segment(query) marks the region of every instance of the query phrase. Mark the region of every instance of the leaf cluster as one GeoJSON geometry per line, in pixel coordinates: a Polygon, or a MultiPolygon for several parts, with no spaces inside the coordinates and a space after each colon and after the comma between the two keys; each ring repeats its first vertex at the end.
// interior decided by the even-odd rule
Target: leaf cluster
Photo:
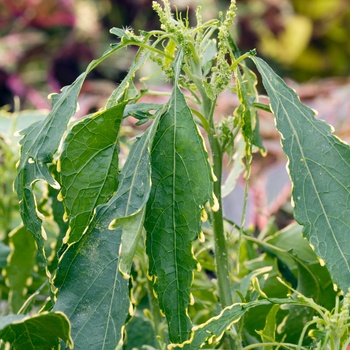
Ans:
{"type": "Polygon", "coordinates": [[[111,29],[119,40],[98,59],[91,62],[85,72],[59,94],[51,96],[52,108],[48,115],[21,131],[20,154],[15,182],[23,224],[9,235],[11,253],[3,251],[8,260],[5,271],[10,314],[1,318],[0,338],[14,348],[44,348],[106,349],[144,347],[182,349],[217,348],[250,349],[262,346],[268,348],[306,349],[314,344],[320,348],[346,348],[349,315],[347,294],[341,306],[340,299],[349,286],[349,256],[344,233],[349,225],[347,212],[349,147],[334,136],[329,126],[315,118],[313,111],[301,103],[294,91],[253,51],[240,55],[229,33],[236,7],[233,1],[224,18],[203,23],[198,9],[196,27],[191,27],[188,18],[172,14],[170,4],[164,0],[164,6],[153,4],[161,22],[160,30],[136,34],[130,29],[111,29]],[[259,132],[259,108],[273,112],[284,150],[289,160],[296,220],[300,223],[280,231],[272,225],[259,233],[246,229],[245,211],[253,153],[265,151],[259,132]],[[131,46],[138,48],[127,75],[112,93],[100,111],[74,120],[79,95],[87,75],[106,59],[131,46]],[[149,90],[141,73],[142,67],[150,61],[155,61],[171,86],[166,103],[150,103],[144,98],[157,92],[149,90]],[[245,180],[242,218],[239,224],[224,219],[222,198],[231,192],[241,177],[245,180]],[[237,95],[239,104],[231,114],[217,123],[215,118],[218,96],[225,90],[237,95]],[[244,63],[249,58],[257,67],[270,100],[270,106],[261,105],[256,87],[258,78],[244,63]],[[136,118],[136,137],[127,139],[123,133],[125,119],[136,118]],[[231,169],[228,179],[222,184],[225,153],[229,156],[231,169]],[[30,294],[27,289],[28,280],[36,273],[36,289],[30,294]],[[338,198],[342,203],[333,205],[338,198]]]}

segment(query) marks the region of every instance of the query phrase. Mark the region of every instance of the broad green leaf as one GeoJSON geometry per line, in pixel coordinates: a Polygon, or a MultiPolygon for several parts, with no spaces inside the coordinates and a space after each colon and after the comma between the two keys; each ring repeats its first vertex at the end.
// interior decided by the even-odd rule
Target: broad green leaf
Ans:
{"type": "Polygon", "coordinates": [[[147,131],[133,145],[119,177],[119,186],[117,192],[107,203],[96,208],[96,213],[89,225],[87,230],[79,241],[70,245],[60,259],[55,284],[58,289],[56,303],[53,309],[65,312],[71,321],[72,327],[72,335],[76,349],[102,350],[115,349],[122,336],[121,332],[127,318],[130,304],[128,289],[128,280],[123,278],[119,270],[119,255],[123,226],[128,220],[141,219],[136,214],[140,212],[145,205],[149,196],[150,188],[150,152],[151,144],[157,125],[157,119],[147,131]]]}
{"type": "Polygon", "coordinates": [[[22,226],[14,230],[9,235],[9,242],[12,249],[11,253],[8,258],[8,265],[5,270],[6,275],[5,280],[7,285],[10,289],[9,294],[9,302],[11,306],[12,312],[16,313],[21,307],[25,300],[25,289],[34,267],[36,263],[36,245],[33,236],[22,226]]]}
{"type": "Polygon", "coordinates": [[[0,317],[0,339],[6,343],[11,343],[11,349],[22,350],[36,350],[59,349],[60,340],[64,341],[68,349],[73,349],[73,344],[70,335],[70,325],[68,319],[63,313],[57,312],[45,312],[33,316],[19,315],[9,315],[0,317]]]}
{"type": "Polygon", "coordinates": [[[124,104],[119,104],[116,106],[97,113],[75,124],[65,140],[59,162],[62,189],[61,192],[70,224],[68,242],[70,243],[79,240],[88,223],[92,217],[94,209],[100,204],[105,203],[108,197],[115,192],[117,188],[118,160],[118,134],[123,116],[124,104]]]}
{"type": "Polygon", "coordinates": [[[193,327],[190,339],[180,344],[173,344],[169,346],[170,350],[176,349],[197,350],[207,343],[210,343],[221,338],[227,329],[229,329],[233,324],[238,322],[245,313],[252,308],[265,305],[284,304],[301,304],[301,302],[290,299],[283,299],[272,298],[268,299],[257,300],[247,303],[236,303],[222,310],[222,311],[219,315],[212,318],[205,323],[201,325],[193,327]]]}
{"type": "Polygon", "coordinates": [[[350,250],[348,242],[348,232],[350,225],[349,191],[350,157],[350,151],[349,146],[333,135],[331,127],[323,121],[316,119],[314,111],[301,103],[296,93],[285,84],[261,58],[253,57],[252,59],[261,74],[265,88],[270,98],[271,107],[276,119],[276,126],[281,135],[281,139],[284,151],[289,159],[289,171],[293,186],[294,215],[296,220],[304,227],[304,233],[318,256],[325,261],[327,266],[334,281],[344,292],[350,287],[350,250]]]}
{"type": "Polygon", "coordinates": [[[201,207],[212,198],[212,177],[207,153],[204,147],[203,139],[199,133],[190,110],[181,91],[175,83],[167,111],[161,118],[152,149],[152,188],[150,198],[147,205],[145,227],[147,231],[147,253],[149,257],[149,273],[153,278],[155,291],[158,297],[160,307],[166,316],[169,328],[169,337],[172,342],[180,342],[189,338],[191,323],[187,313],[187,308],[190,301],[190,288],[196,263],[192,253],[192,241],[196,239],[200,232],[201,226],[201,207]]]}
{"type": "Polygon", "coordinates": [[[44,258],[44,244],[45,234],[42,230],[41,220],[38,215],[32,187],[35,182],[39,180],[43,180],[47,182],[52,186],[57,188],[58,184],[52,177],[48,169],[48,164],[53,162],[53,157],[57,150],[70,119],[76,111],[79,92],[88,73],[108,57],[124,45],[120,44],[111,48],[98,59],[91,62],[84,73],[83,73],[69,86],[63,88],[61,94],[53,96],[53,106],[51,111],[43,121],[36,122],[21,132],[23,136],[21,143],[21,155],[17,171],[17,176],[15,180],[15,188],[19,197],[20,209],[23,222],[26,227],[34,236],[38,245],[38,249],[39,257],[44,258]]]}

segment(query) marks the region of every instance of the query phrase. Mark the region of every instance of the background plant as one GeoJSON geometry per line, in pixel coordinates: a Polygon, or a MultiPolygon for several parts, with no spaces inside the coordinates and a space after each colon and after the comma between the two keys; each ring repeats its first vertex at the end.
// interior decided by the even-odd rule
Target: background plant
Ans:
{"type": "MultiPolygon", "coordinates": [[[[68,347],[106,349],[122,345],[126,348],[148,345],[160,348],[171,342],[170,348],[229,347],[272,347],[282,343],[288,348],[301,348],[313,341],[321,346],[347,346],[347,323],[346,304],[342,314],[336,304],[334,315],[343,314],[343,332],[337,335],[327,330],[334,320],[326,314],[334,305],[333,280],[346,292],[348,276],[339,270],[339,256],[343,256],[342,266],[347,266],[346,249],[343,244],[346,215],[340,216],[347,199],[346,180],[339,175],[338,166],[346,172],[348,147],[332,135],[328,126],[314,118],[313,112],[301,103],[294,92],[252,51],[241,56],[229,32],[235,13],[235,3],[231,5],[225,16],[203,23],[199,8],[196,14],[197,26],[192,28],[185,14],[173,14],[167,1],[163,8],[155,2],[154,7],[161,21],[161,29],[137,34],[130,29],[111,29],[119,39],[101,58],[90,63],[86,71],[71,85],[63,89],[61,94],[52,96],[52,110],[47,117],[24,130],[15,186],[20,199],[21,214],[25,227],[35,237],[40,275],[46,272],[46,282],[20,308],[18,315],[4,316],[1,338],[16,348],[32,346],[36,348],[58,347],[61,339],[68,347]],[[274,112],[284,148],[290,163],[290,174],[294,184],[295,214],[317,253],[327,264],[333,279],[301,236],[300,228],[293,226],[280,233],[272,224],[258,235],[246,229],[244,213],[239,223],[224,221],[221,191],[223,161],[225,153],[231,158],[233,188],[238,175],[243,172],[248,190],[253,152],[265,152],[259,136],[257,109],[270,110],[274,112]],[[77,99],[86,76],[106,58],[129,46],[140,47],[127,75],[107,100],[105,108],[77,121],[71,120],[77,108],[77,99]],[[159,67],[159,73],[173,85],[165,104],[146,103],[145,96],[157,93],[148,88],[151,77],[139,77],[135,74],[149,59],[159,67]],[[213,118],[219,96],[226,90],[236,93],[241,103],[232,114],[218,123],[213,118]],[[127,151],[121,124],[126,117],[136,117],[139,126],[147,123],[127,151]],[[256,89],[256,76],[244,63],[249,57],[258,67],[272,107],[260,103],[256,89]],[[50,286],[50,297],[39,313],[29,316],[25,314],[46,286],[50,286]],[[42,229],[46,218],[55,218],[54,230],[42,229]],[[209,158],[197,125],[201,128],[211,150],[209,158]],[[319,325],[319,332],[313,331],[308,338],[304,336],[311,325],[319,325]],[[124,164],[119,164],[119,150],[128,154],[124,164]],[[122,340],[124,324],[134,314],[126,329],[126,339],[122,340]],[[345,196],[340,205],[334,206],[335,197],[345,196]],[[320,322],[306,322],[319,313],[320,322]],[[50,336],[42,339],[43,327],[50,332],[50,336]],[[340,250],[336,253],[326,250],[325,246],[340,250]],[[20,338],[25,326],[31,330],[20,338]],[[129,292],[135,309],[130,310],[129,292]],[[295,297],[287,298],[294,291],[295,297]]],[[[246,194],[242,206],[246,206],[246,194]]]]}

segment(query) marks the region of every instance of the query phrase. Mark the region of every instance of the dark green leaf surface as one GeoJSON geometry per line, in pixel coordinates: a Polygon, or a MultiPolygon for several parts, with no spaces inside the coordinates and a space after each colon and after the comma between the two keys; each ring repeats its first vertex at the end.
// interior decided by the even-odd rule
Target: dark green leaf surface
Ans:
{"type": "Polygon", "coordinates": [[[169,328],[169,337],[172,342],[180,342],[189,338],[191,323],[187,313],[187,308],[190,301],[190,288],[196,263],[192,253],[192,241],[196,239],[200,231],[201,213],[201,208],[212,196],[212,183],[211,172],[207,153],[204,147],[203,140],[197,129],[190,110],[180,89],[175,85],[169,104],[167,112],[162,116],[154,141],[152,152],[152,188],[150,197],[147,207],[145,227],[147,231],[147,251],[150,265],[149,272],[154,280],[154,288],[159,300],[160,307],[166,316],[169,328]]]}
{"type": "Polygon", "coordinates": [[[114,193],[117,188],[118,170],[118,147],[117,140],[121,122],[123,115],[124,104],[120,104],[116,106],[98,113],[75,124],[65,141],[59,165],[60,170],[62,190],[61,192],[70,224],[70,233],[68,242],[73,242],[79,240],[81,236],[92,216],[94,208],[98,205],[104,203],[109,196],[114,193]]]}
{"type": "Polygon", "coordinates": [[[174,344],[169,347],[171,349],[175,349],[198,350],[206,343],[212,340],[219,340],[230,326],[238,322],[245,313],[252,308],[263,305],[280,304],[299,304],[302,302],[298,302],[291,299],[278,299],[272,298],[270,299],[266,299],[258,300],[247,303],[238,303],[224,309],[219,315],[212,318],[202,325],[194,327],[192,331],[191,338],[187,341],[180,344],[174,344]]]}
{"type": "Polygon", "coordinates": [[[315,118],[315,113],[301,102],[295,92],[284,83],[263,60],[253,56],[252,59],[261,74],[265,88],[270,98],[271,108],[275,116],[277,128],[281,135],[281,139],[284,151],[289,159],[289,170],[293,185],[293,194],[295,219],[304,227],[304,233],[314,248],[317,255],[325,261],[333,279],[344,292],[350,287],[350,247],[348,243],[348,233],[350,226],[350,151],[349,146],[333,135],[331,127],[324,122],[315,118]]]}
{"type": "Polygon", "coordinates": [[[11,349],[22,350],[38,350],[59,349],[59,341],[62,340],[66,343],[69,349],[73,349],[73,344],[70,335],[70,325],[66,316],[60,312],[50,313],[45,312],[31,317],[23,315],[11,315],[0,317],[0,339],[11,344],[11,349]]]}
{"type": "Polygon", "coordinates": [[[21,145],[21,155],[16,177],[15,182],[15,188],[19,198],[21,215],[23,222],[26,227],[34,236],[38,245],[39,256],[44,257],[44,237],[42,230],[41,219],[38,217],[36,205],[32,189],[34,182],[41,180],[46,181],[55,188],[59,185],[54,181],[49,172],[47,165],[53,161],[53,157],[57,150],[67,126],[67,124],[76,111],[78,96],[83,83],[88,73],[98,65],[102,61],[124,45],[120,45],[110,49],[99,59],[92,61],[84,72],[69,86],[63,88],[61,94],[53,96],[53,106],[51,111],[44,120],[33,124],[29,127],[22,131],[23,138],[20,143],[21,145]]]}
{"type": "Polygon", "coordinates": [[[58,289],[57,299],[54,309],[65,312],[71,321],[72,327],[72,335],[76,349],[102,350],[115,349],[121,337],[121,330],[126,320],[130,303],[128,288],[128,280],[123,278],[119,270],[119,253],[123,229],[122,225],[136,218],[140,219],[136,214],[140,212],[147,202],[150,190],[150,147],[157,125],[157,119],[143,136],[136,141],[119,176],[119,186],[115,195],[105,204],[97,207],[95,216],[90,223],[86,232],[80,240],[69,247],[60,260],[55,284],[58,289]]]}
{"type": "Polygon", "coordinates": [[[10,289],[9,294],[9,301],[11,306],[12,312],[17,313],[25,300],[25,295],[24,291],[27,285],[27,281],[31,275],[34,266],[36,262],[36,245],[33,236],[22,226],[10,233],[9,240],[12,250],[8,261],[8,265],[5,270],[6,275],[5,279],[7,285],[10,289]]]}

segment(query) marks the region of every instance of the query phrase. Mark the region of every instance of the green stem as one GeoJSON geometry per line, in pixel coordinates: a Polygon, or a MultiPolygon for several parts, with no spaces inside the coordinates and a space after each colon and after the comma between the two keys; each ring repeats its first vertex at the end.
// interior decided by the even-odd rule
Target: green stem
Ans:
{"type": "MultiPolygon", "coordinates": [[[[214,117],[214,110],[216,105],[216,101],[211,100],[207,95],[202,83],[202,78],[200,70],[194,74],[188,70],[186,72],[196,85],[202,98],[202,113],[207,119],[209,128],[208,137],[212,154],[213,172],[216,178],[213,188],[214,194],[217,200],[218,206],[217,210],[212,210],[213,228],[214,240],[215,258],[217,278],[219,296],[222,308],[232,305],[233,301],[229,276],[228,259],[228,253],[225,234],[223,212],[221,189],[222,181],[222,176],[223,154],[220,143],[215,132],[214,117]]],[[[231,330],[236,338],[235,340],[229,337],[230,348],[233,350],[236,349],[241,349],[240,340],[233,325],[231,330]]],[[[194,70],[199,67],[193,66],[194,70]]]]}
{"type": "Polygon", "coordinates": [[[222,155],[218,139],[213,135],[209,135],[209,140],[212,152],[213,164],[213,170],[216,180],[214,183],[214,193],[217,199],[219,205],[218,210],[212,212],[213,220],[213,227],[215,246],[215,256],[216,262],[219,293],[220,300],[223,308],[232,304],[232,299],[229,276],[226,241],[224,228],[223,215],[221,191],[222,165],[222,155]]]}
{"type": "MultiPolygon", "coordinates": [[[[228,253],[225,234],[222,201],[221,191],[222,175],[222,153],[219,141],[214,133],[210,133],[208,136],[212,152],[213,170],[216,179],[213,190],[218,202],[218,210],[212,211],[215,254],[216,270],[220,301],[223,308],[232,305],[233,301],[230,284],[228,264],[228,253]]],[[[241,349],[240,342],[236,329],[233,326],[231,330],[236,338],[235,340],[229,337],[230,349],[241,349]]]]}

